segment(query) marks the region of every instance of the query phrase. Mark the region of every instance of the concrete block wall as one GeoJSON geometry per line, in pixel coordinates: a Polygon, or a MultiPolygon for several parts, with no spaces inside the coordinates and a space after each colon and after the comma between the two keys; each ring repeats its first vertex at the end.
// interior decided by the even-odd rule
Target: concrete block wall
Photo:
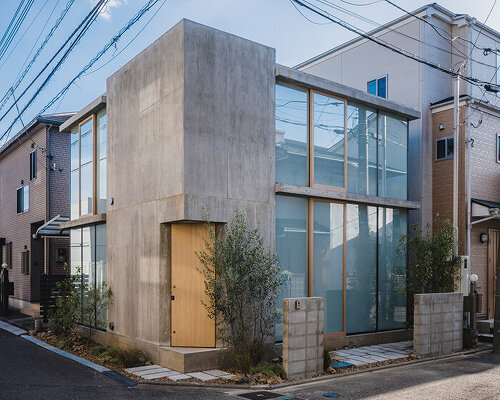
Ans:
{"type": "Polygon", "coordinates": [[[318,374],[324,372],[324,298],[320,297],[309,297],[307,298],[285,298],[283,301],[283,365],[288,378],[297,378],[310,377],[318,374]],[[300,307],[298,310],[295,303],[300,301],[300,307]]]}
{"type": "Polygon", "coordinates": [[[463,350],[463,297],[462,293],[457,292],[455,293],[443,293],[421,294],[415,295],[414,322],[414,349],[417,355],[421,356],[432,355],[441,355],[448,354],[463,350]]]}

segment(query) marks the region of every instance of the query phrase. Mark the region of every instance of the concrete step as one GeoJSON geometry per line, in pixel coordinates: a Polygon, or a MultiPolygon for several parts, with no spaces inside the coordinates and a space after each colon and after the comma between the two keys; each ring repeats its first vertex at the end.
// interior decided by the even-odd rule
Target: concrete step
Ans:
{"type": "Polygon", "coordinates": [[[41,316],[40,311],[37,311],[31,308],[24,308],[26,309],[21,309],[20,311],[22,314],[30,316],[34,318],[40,318],[41,316]]]}
{"type": "Polygon", "coordinates": [[[493,343],[493,334],[491,333],[482,333],[478,334],[478,341],[483,342],[493,343]]]}
{"type": "Polygon", "coordinates": [[[488,319],[490,320],[478,320],[477,323],[478,333],[483,333],[488,334],[493,333],[494,320],[492,319],[488,319]]]}

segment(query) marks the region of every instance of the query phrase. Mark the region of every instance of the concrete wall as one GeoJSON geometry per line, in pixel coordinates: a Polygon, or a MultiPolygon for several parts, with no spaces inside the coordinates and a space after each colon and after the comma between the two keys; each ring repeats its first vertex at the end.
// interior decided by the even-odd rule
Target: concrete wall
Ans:
{"type": "Polygon", "coordinates": [[[414,347],[416,354],[420,356],[448,354],[463,350],[463,297],[462,293],[434,293],[432,294],[415,294],[414,322],[414,347]]]}
{"type": "Polygon", "coordinates": [[[107,80],[108,143],[107,194],[115,200],[107,209],[107,253],[108,283],[114,293],[114,302],[108,313],[108,321],[114,324],[114,333],[147,343],[170,345],[170,273],[168,257],[169,224],[188,220],[203,221],[207,211],[214,222],[228,222],[236,208],[246,208],[250,225],[260,224],[267,245],[273,246],[274,226],[274,128],[274,76],[275,54],[273,49],[188,21],[184,19],[107,80]]]}
{"type": "Polygon", "coordinates": [[[288,378],[301,378],[314,376],[324,371],[324,298],[320,297],[309,297],[305,298],[285,298],[283,301],[283,365],[288,378]],[[296,308],[296,302],[300,302],[300,309],[296,308]]]}

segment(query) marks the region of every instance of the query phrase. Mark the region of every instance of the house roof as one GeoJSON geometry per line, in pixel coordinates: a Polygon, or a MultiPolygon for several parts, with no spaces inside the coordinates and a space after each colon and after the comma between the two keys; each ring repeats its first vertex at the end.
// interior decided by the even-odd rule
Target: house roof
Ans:
{"type": "MultiPolygon", "coordinates": [[[[500,33],[492,28],[476,20],[477,19],[466,14],[456,14],[449,10],[434,2],[425,5],[411,12],[410,14],[418,15],[429,9],[434,9],[450,18],[452,22],[457,21],[462,19],[471,24],[477,25],[482,31],[488,32],[500,38],[500,33]]],[[[311,58],[293,67],[299,69],[321,59],[353,44],[366,39],[360,36],[359,36],[318,55],[311,58]]],[[[409,18],[414,18],[414,16],[407,14],[401,16],[368,32],[367,35],[372,36],[389,28],[409,18]]]]}
{"type": "Polygon", "coordinates": [[[46,124],[55,126],[59,126],[74,114],[72,111],[68,113],[47,114],[36,117],[31,121],[22,129],[0,148],[0,154],[1,154],[14,144],[18,140],[30,130],[39,124],[46,124]]]}

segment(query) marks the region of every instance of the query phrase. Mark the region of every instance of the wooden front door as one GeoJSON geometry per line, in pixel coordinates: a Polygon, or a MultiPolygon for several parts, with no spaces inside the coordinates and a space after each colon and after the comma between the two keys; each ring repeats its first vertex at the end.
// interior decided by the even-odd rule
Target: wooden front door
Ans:
{"type": "Polygon", "coordinates": [[[208,303],[208,298],[205,294],[204,276],[196,269],[201,265],[195,253],[206,249],[203,237],[209,238],[208,227],[204,224],[196,224],[173,224],[171,232],[171,292],[172,296],[171,307],[171,345],[183,347],[215,347],[215,322],[207,316],[207,311],[202,302],[208,303]]]}
{"type": "Polygon", "coordinates": [[[495,230],[490,229],[489,232],[488,257],[488,287],[487,291],[488,299],[488,318],[493,320],[494,316],[494,307],[496,283],[496,270],[498,261],[499,251],[499,246],[500,232],[495,230]]]}

